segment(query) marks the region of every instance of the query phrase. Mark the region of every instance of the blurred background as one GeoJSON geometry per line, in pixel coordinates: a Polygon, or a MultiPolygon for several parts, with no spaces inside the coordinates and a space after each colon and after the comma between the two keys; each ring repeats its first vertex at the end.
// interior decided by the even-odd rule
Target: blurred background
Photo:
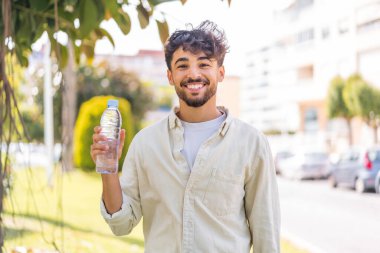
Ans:
{"type": "Polygon", "coordinates": [[[282,213],[281,244],[282,252],[369,253],[379,252],[380,200],[380,159],[379,133],[380,113],[380,0],[272,0],[268,1],[230,0],[132,0],[128,1],[72,0],[2,0],[0,68],[0,123],[1,199],[0,240],[1,252],[144,252],[144,244],[141,223],[129,236],[114,237],[98,212],[102,184],[89,154],[94,126],[98,125],[107,100],[114,97],[122,101],[123,126],[127,131],[124,155],[132,138],[139,130],[165,117],[178,102],[174,91],[167,81],[163,49],[164,40],[175,30],[198,25],[205,19],[213,21],[225,30],[230,47],[225,59],[226,78],[218,87],[218,104],[229,108],[230,113],[265,133],[271,145],[278,180],[282,213]]]}

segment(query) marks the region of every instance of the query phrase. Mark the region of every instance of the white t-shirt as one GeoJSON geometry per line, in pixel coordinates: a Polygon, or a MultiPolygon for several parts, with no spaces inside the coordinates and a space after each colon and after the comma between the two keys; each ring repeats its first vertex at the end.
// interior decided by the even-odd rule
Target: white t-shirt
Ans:
{"type": "Polygon", "coordinates": [[[202,144],[216,132],[217,132],[219,128],[226,118],[226,114],[222,114],[222,115],[215,119],[208,121],[196,123],[192,123],[181,121],[184,128],[184,147],[181,152],[185,157],[189,166],[190,170],[193,166],[199,149],[202,144]]]}

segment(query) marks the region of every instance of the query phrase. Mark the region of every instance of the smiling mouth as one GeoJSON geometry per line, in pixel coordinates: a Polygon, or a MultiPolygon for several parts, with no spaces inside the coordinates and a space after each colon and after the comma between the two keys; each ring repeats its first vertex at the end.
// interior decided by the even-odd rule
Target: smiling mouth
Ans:
{"type": "Polygon", "coordinates": [[[191,91],[197,91],[203,88],[206,85],[203,83],[189,83],[183,86],[185,87],[191,91]]]}

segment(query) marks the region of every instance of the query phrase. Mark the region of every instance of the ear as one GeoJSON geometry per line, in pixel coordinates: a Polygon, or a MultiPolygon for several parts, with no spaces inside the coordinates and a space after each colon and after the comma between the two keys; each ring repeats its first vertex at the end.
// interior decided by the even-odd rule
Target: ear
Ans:
{"type": "Polygon", "coordinates": [[[167,70],[167,77],[170,84],[170,85],[174,85],[173,77],[171,72],[168,68],[167,70]]]}
{"type": "Polygon", "coordinates": [[[219,67],[218,70],[218,82],[222,82],[224,79],[225,74],[225,70],[224,65],[223,65],[219,67]]]}

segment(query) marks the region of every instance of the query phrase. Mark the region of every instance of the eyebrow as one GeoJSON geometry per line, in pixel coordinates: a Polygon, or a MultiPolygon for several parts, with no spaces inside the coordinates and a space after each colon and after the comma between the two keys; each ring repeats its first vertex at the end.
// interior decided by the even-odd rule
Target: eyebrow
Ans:
{"type": "Polygon", "coordinates": [[[206,56],[202,56],[197,59],[198,60],[207,60],[211,61],[211,58],[210,58],[206,56]]]}
{"type": "MultiPolygon", "coordinates": [[[[175,61],[174,65],[175,65],[179,62],[186,62],[190,60],[186,57],[182,57],[180,58],[179,58],[175,61]]],[[[212,61],[211,60],[209,57],[205,56],[200,56],[202,57],[198,57],[197,60],[208,60],[212,61]]]]}
{"type": "Polygon", "coordinates": [[[188,61],[188,58],[184,57],[180,57],[182,58],[178,58],[175,62],[174,65],[175,65],[179,62],[184,61],[188,61]]]}

